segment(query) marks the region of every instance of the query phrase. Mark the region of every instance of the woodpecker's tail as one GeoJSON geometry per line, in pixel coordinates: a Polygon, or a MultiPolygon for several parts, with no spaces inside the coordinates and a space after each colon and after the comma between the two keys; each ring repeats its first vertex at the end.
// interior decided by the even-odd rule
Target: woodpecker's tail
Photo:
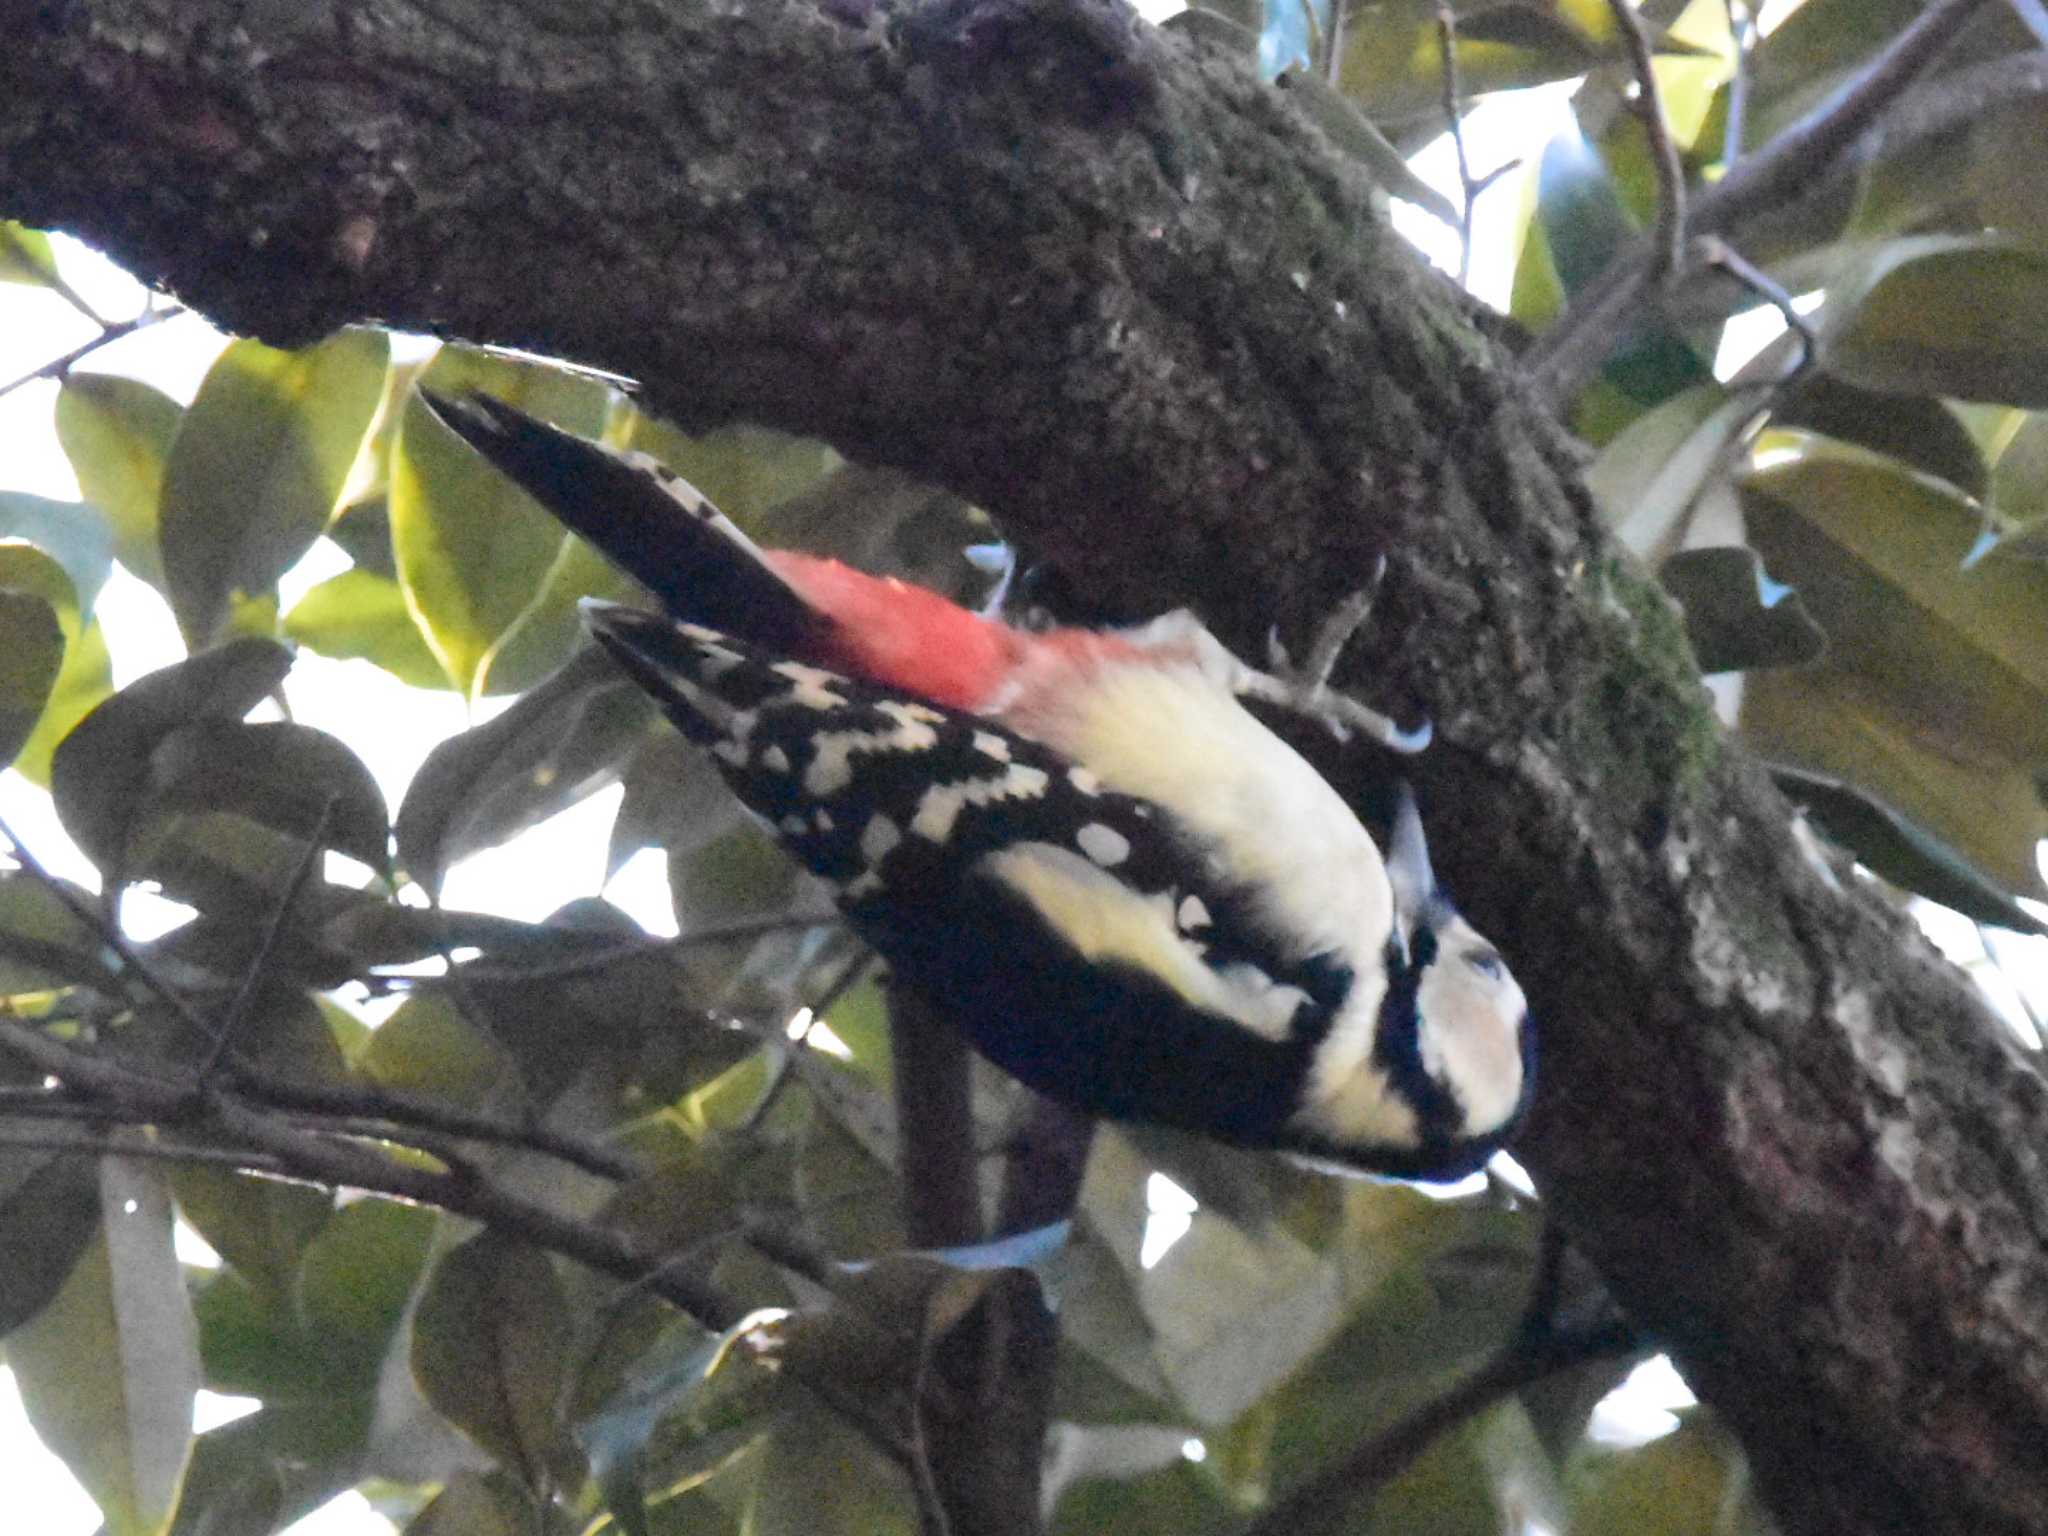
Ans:
{"type": "Polygon", "coordinates": [[[421,394],[440,420],[574,532],[653,592],[673,619],[724,631],[784,656],[814,654],[827,640],[831,624],[777,574],[754,543],[686,480],[647,454],[613,449],[555,427],[490,396],[474,393],[460,400],[422,389],[421,394]]]}

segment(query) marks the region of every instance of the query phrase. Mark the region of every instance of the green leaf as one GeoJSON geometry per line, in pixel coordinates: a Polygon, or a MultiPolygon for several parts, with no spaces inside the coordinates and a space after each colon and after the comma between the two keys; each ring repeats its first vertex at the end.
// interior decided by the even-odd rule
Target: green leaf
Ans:
{"type": "Polygon", "coordinates": [[[308,1333],[321,1341],[337,1363],[371,1379],[382,1360],[429,1256],[438,1219],[434,1211],[389,1200],[365,1197],[338,1209],[306,1246],[298,1277],[298,1308],[308,1333]]]}
{"type": "Polygon", "coordinates": [[[329,658],[366,660],[412,686],[425,689],[449,688],[448,677],[424,638],[396,580],[358,566],[314,586],[283,616],[283,631],[289,639],[329,658]]]}
{"type": "Polygon", "coordinates": [[[685,856],[734,829],[744,813],[707,754],[673,731],[658,731],[645,735],[621,773],[625,792],[608,841],[607,880],[639,850],[650,847],[685,856]]]}
{"type": "MultiPolygon", "coordinates": [[[[0,997],[42,991],[74,983],[93,985],[108,991],[117,991],[120,984],[109,967],[104,937],[81,919],[35,876],[19,872],[0,876],[0,997]]],[[[90,909],[91,896],[66,882],[64,887],[90,909]]]]}
{"type": "Polygon", "coordinates": [[[532,1536],[542,1529],[542,1512],[530,1494],[512,1479],[497,1474],[460,1471],[404,1528],[404,1536],[532,1536]]]}
{"type": "Polygon", "coordinates": [[[203,1165],[188,1165],[174,1171],[172,1186],[183,1218],[268,1302],[282,1302],[291,1296],[305,1249],[333,1213],[333,1196],[327,1191],[203,1165]]]}
{"type": "Polygon", "coordinates": [[[1772,776],[1788,797],[1803,808],[1831,839],[1850,850],[1861,863],[1897,887],[1923,895],[1978,922],[2026,933],[2048,933],[2048,925],[2035,918],[1959,853],[1872,796],[1835,779],[1782,766],[1772,766],[1772,776]]]}
{"type": "Polygon", "coordinates": [[[390,827],[380,788],[364,763],[335,736],[290,722],[200,719],[169,732],[151,748],[144,797],[134,815],[197,810],[233,814],[302,840],[309,839],[325,808],[323,843],[381,872],[389,867],[390,827]]]}
{"type": "Polygon", "coordinates": [[[0,282],[41,286],[60,286],[54,254],[47,234],[12,221],[0,221],[0,282]]]}
{"type": "Polygon", "coordinates": [[[581,1485],[583,1461],[560,1416],[567,1383],[571,1324],[565,1297],[548,1258],[539,1250],[488,1231],[459,1245],[440,1261],[420,1299],[413,1325],[412,1361],[415,1380],[427,1402],[540,1494],[581,1485]]]}
{"type": "Polygon", "coordinates": [[[449,867],[471,852],[500,843],[607,784],[645,733],[653,711],[645,696],[625,681],[602,653],[590,646],[495,719],[438,745],[416,773],[396,821],[400,865],[428,890],[437,890],[449,867]]]}
{"type": "MultiPolygon", "coordinates": [[[[562,528],[529,497],[462,443],[416,395],[407,404],[394,455],[389,510],[399,577],[432,649],[459,690],[474,697],[489,687],[495,658],[547,592],[568,537],[562,528]]],[[[610,391],[594,379],[453,346],[442,351],[422,379],[423,387],[454,395],[478,389],[570,430],[597,437],[604,425],[610,391]]]]}
{"type": "Polygon", "coordinates": [[[1868,390],[1909,395],[1933,394],[2048,408],[2048,253],[1984,242],[1950,243],[1946,247],[1883,262],[1881,274],[1829,340],[1825,354],[1828,370],[1868,390]]]}
{"type": "Polygon", "coordinates": [[[280,685],[291,666],[291,654],[270,640],[242,639],[145,676],[95,708],[59,745],[51,760],[51,788],[59,815],[72,839],[105,871],[121,867],[134,814],[146,795],[152,752],[173,732],[197,720],[239,720],[280,685]]]}
{"type": "Polygon", "coordinates": [[[1700,493],[1717,474],[1731,468],[1732,446],[1758,411],[1757,405],[1711,381],[1684,391],[1637,417],[1604,447],[1585,477],[1606,522],[1632,551],[1654,564],[1677,550],[1683,542],[1700,493]]]}
{"type": "Polygon", "coordinates": [[[610,1511],[628,1536],[649,1536],[641,1469],[648,1441],[663,1418],[686,1408],[727,1350],[729,1337],[673,1339],[668,1347],[643,1358],[626,1384],[578,1426],[577,1435],[610,1511]]]}
{"type": "Polygon", "coordinates": [[[1589,1446],[1574,1457],[1566,1478],[1573,1536],[1728,1536],[1725,1513],[1745,1478],[1740,1451],[1703,1411],[1688,1414],[1679,1429],[1642,1446],[1619,1451],[1589,1446]]]}
{"type": "Polygon", "coordinates": [[[763,1452],[753,1496],[742,1526],[752,1536],[910,1536],[919,1529],[908,1489],[900,1472],[839,1416],[806,1404],[771,1432],[763,1452]]]}
{"type": "Polygon", "coordinates": [[[0,1153],[0,1250],[10,1257],[0,1269],[0,1337],[5,1337],[42,1310],[52,1300],[99,1229],[100,1209],[97,1162],[92,1157],[9,1147],[0,1153]]]}
{"type": "Polygon", "coordinates": [[[8,1354],[31,1422],[44,1443],[65,1462],[98,1504],[110,1536],[152,1536],[169,1526],[192,1445],[192,1401],[201,1379],[194,1322],[172,1243],[171,1203],[159,1168],[112,1156],[101,1163],[101,1230],[50,1305],[8,1340],[8,1354]]]}
{"type": "MultiPolygon", "coordinates": [[[[78,725],[113,693],[111,660],[100,624],[95,620],[69,639],[64,660],[38,725],[14,758],[13,768],[26,779],[44,788],[49,786],[55,749],[78,725]]],[[[60,624],[66,615],[59,613],[60,624]]]]}
{"type": "Polygon", "coordinates": [[[436,1096],[453,1102],[475,1104],[484,1101],[509,1079],[509,1066],[490,1041],[480,1034],[450,1000],[434,992],[416,992],[372,1037],[360,1064],[363,1071],[382,1087],[436,1096]]]}
{"type": "MultiPolygon", "coordinates": [[[[60,672],[65,651],[65,638],[55,610],[43,596],[5,586],[4,569],[0,569],[0,763],[11,761],[32,736],[48,702],[60,672]]],[[[0,549],[0,557],[12,552],[0,549]]]]}
{"type": "Polygon", "coordinates": [[[1970,497],[1983,499],[1990,480],[1983,454],[1955,413],[1934,398],[1879,394],[1819,372],[1811,375],[1785,394],[1772,411],[1772,425],[1814,431],[1891,457],[1911,467],[1943,479],[1970,497]]]}
{"type": "Polygon", "coordinates": [[[176,434],[164,473],[159,531],[168,595],[188,645],[196,651],[216,641],[227,621],[235,593],[260,597],[272,593],[279,577],[298,561],[326,525],[377,405],[388,360],[388,340],[381,331],[347,330],[313,347],[285,353],[251,340],[233,342],[214,364],[176,434]]]}
{"type": "Polygon", "coordinates": [[[1770,580],[1753,549],[1719,547],[1688,550],[1669,558],[1659,570],[1659,581],[1683,607],[1690,640],[1703,673],[1798,665],[1818,659],[1826,649],[1826,636],[1807,612],[1796,591],[1770,580]]]}
{"type": "Polygon", "coordinates": [[[1752,674],[1744,691],[1739,727],[1747,744],[1767,758],[1855,785],[1948,845],[2010,892],[2029,895],[2041,890],[2034,850],[2048,823],[2036,786],[2048,762],[2048,635],[2035,620],[2048,604],[2048,571],[2031,561],[1998,559],[1963,565],[1981,531],[1977,509],[1935,483],[1878,460],[1817,449],[1750,477],[1741,492],[1751,541],[1775,576],[1794,585],[1829,638],[1829,657],[1817,666],[1752,674]]]}
{"type": "Polygon", "coordinates": [[[149,384],[116,375],[75,372],[67,375],[57,400],[55,416],[59,438],[87,501],[98,507],[112,525],[114,556],[137,577],[162,591],[165,586],[158,527],[165,469],[185,408],[149,384]]]}

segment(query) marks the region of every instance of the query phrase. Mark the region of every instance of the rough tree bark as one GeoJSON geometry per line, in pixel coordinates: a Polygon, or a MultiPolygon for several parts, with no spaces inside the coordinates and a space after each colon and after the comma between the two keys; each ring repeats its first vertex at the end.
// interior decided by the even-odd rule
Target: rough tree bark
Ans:
{"type": "Polygon", "coordinates": [[[1349,680],[1381,703],[1428,712],[1439,744],[1416,765],[1446,878],[1524,978],[1545,1027],[1541,1101],[1521,1151],[1580,1245],[1738,1433],[1789,1532],[2048,1532],[2048,1187],[2039,1150],[2048,1095],[1972,991],[1898,916],[1803,856],[1764,777],[1716,736],[1673,610],[1600,532],[1566,434],[1512,387],[1505,358],[1451,293],[1371,214],[1368,197],[1274,88],[1137,23],[1113,0],[712,0],[304,0],[0,0],[0,213],[76,232],[235,329],[290,343],[360,319],[561,354],[646,379],[654,405],[695,428],[741,418],[823,436],[854,457],[901,466],[972,496],[1108,603],[1136,611],[1194,602],[1233,645],[1254,651],[1274,617],[1297,636],[1385,550],[1391,575],[1349,680]]]}

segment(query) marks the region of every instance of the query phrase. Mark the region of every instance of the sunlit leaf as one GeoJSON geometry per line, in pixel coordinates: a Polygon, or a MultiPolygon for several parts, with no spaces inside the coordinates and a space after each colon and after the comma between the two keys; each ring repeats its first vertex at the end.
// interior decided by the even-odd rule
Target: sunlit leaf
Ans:
{"type": "Polygon", "coordinates": [[[54,500],[17,492],[0,492],[0,539],[25,541],[60,566],[68,579],[70,606],[89,619],[101,588],[110,573],[113,554],[113,533],[99,508],[89,504],[54,500]]]}
{"type": "Polygon", "coordinates": [[[172,1250],[172,1209],[160,1166],[107,1157],[100,1172],[101,1227],[52,1303],[8,1340],[8,1353],[29,1417],[46,1446],[62,1458],[98,1504],[110,1536],[153,1536],[167,1524],[175,1508],[191,1444],[191,1405],[201,1380],[195,1328],[179,1264],[172,1250]]]}
{"type": "Polygon", "coordinates": [[[101,510],[112,525],[115,557],[136,576],[161,590],[165,585],[159,537],[159,513],[165,469],[185,408],[153,386],[118,375],[72,372],[65,379],[56,404],[56,430],[86,499],[101,510]]]}
{"type": "Polygon", "coordinates": [[[430,689],[448,688],[449,678],[425,641],[396,580],[359,567],[341,573],[309,589],[282,618],[286,637],[328,658],[367,660],[411,686],[430,689]]]}
{"type": "Polygon", "coordinates": [[[1757,412],[1757,404],[1710,381],[1682,392],[1641,415],[1605,446],[1585,477],[1604,518],[1620,540],[1640,556],[1656,564],[1676,551],[1686,537],[1690,513],[1711,476],[1731,468],[1731,447],[1757,412]]]}
{"type": "Polygon", "coordinates": [[[539,1250],[489,1231],[461,1244],[441,1260],[422,1295],[413,1324],[412,1367],[425,1400],[537,1491],[577,1487],[583,1473],[582,1460],[560,1416],[569,1365],[570,1320],[565,1297],[548,1258],[539,1250]]]}
{"type": "Polygon", "coordinates": [[[1688,1415],[1679,1429],[1642,1446],[1622,1451],[1589,1445],[1574,1458],[1566,1476],[1573,1534],[1581,1536],[1728,1536],[1726,1517],[1733,1493],[1745,1475],[1737,1447],[1702,1411],[1688,1415]]]}
{"type": "Polygon", "coordinates": [[[212,367],[177,432],[164,470],[159,535],[168,595],[188,645],[196,649],[215,641],[226,623],[233,594],[266,595],[326,526],[379,398],[388,358],[388,340],[381,331],[347,330],[310,348],[285,353],[249,339],[232,343],[212,367]]]}
{"type": "MultiPolygon", "coordinates": [[[[407,405],[394,455],[389,507],[399,577],[432,649],[459,690],[474,695],[488,686],[495,656],[544,596],[565,546],[566,534],[535,502],[466,446],[415,395],[407,405]]],[[[452,396],[478,389],[570,430],[596,437],[604,427],[609,391],[594,379],[453,346],[442,350],[421,380],[423,386],[452,396]]]]}
{"type": "Polygon", "coordinates": [[[12,221],[0,221],[0,282],[52,287],[58,280],[55,258],[47,234],[12,221]]]}

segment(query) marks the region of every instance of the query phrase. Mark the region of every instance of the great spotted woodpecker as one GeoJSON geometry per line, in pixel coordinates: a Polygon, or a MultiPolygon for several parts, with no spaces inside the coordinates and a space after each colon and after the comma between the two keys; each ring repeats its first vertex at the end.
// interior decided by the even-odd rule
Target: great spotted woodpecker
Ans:
{"type": "Polygon", "coordinates": [[[1475,1169],[1508,1135],[1529,1095],[1533,1043],[1524,996],[1499,954],[1466,923],[1435,885],[1414,800],[1404,792],[1385,854],[1329,783],[1240,703],[1247,696],[1287,702],[1410,751],[1424,740],[1322,687],[1322,676],[1364,603],[1335,618],[1304,683],[1250,669],[1183,611],[1134,630],[1020,630],[915,586],[797,552],[760,549],[675,473],[648,456],[605,449],[488,398],[428,401],[461,438],[655,593],[667,616],[606,604],[587,613],[592,633],[689,738],[707,748],[734,791],[795,857],[831,884],[850,924],[996,1063],[1039,1090],[1096,1115],[1166,1123],[1230,1143],[1283,1149],[1313,1161],[1405,1177],[1450,1178],[1475,1169]]]}

